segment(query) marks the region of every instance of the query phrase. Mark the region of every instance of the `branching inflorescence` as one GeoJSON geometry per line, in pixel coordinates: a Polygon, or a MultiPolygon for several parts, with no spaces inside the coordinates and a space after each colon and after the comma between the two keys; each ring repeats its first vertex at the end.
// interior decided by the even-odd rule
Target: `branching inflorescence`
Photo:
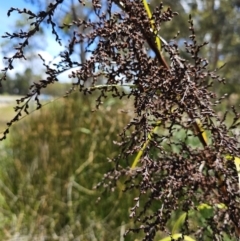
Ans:
{"type": "MultiPolygon", "coordinates": [[[[96,91],[100,91],[96,106],[99,106],[109,93],[115,98],[132,98],[134,102],[135,117],[123,131],[120,135],[121,139],[118,143],[121,148],[121,152],[114,160],[115,168],[107,173],[101,183],[97,187],[103,185],[113,188],[118,180],[127,179],[125,183],[125,191],[138,190],[139,196],[135,198],[136,204],[131,210],[130,216],[140,224],[134,229],[128,230],[133,232],[144,231],[145,240],[153,240],[157,232],[165,232],[165,235],[172,235],[166,225],[174,211],[178,210],[186,213],[181,232],[183,236],[186,235],[194,237],[198,240],[206,240],[206,236],[212,240],[223,240],[224,234],[234,237],[240,235],[240,201],[238,177],[235,165],[232,159],[240,156],[239,143],[233,131],[238,127],[239,115],[233,107],[234,121],[228,128],[225,123],[226,115],[221,119],[214,110],[214,106],[222,100],[217,98],[211,88],[213,81],[221,83],[225,80],[220,78],[215,71],[208,70],[208,61],[200,56],[201,49],[207,43],[197,44],[193,23],[189,18],[190,41],[185,43],[185,50],[189,55],[189,60],[182,59],[179,55],[178,46],[175,41],[162,43],[162,48],[168,61],[164,60],[155,43],[155,35],[151,28],[150,22],[142,3],[138,1],[108,1],[103,3],[96,0],[92,0],[92,5],[96,16],[90,20],[75,19],[71,24],[65,24],[60,27],[73,29],[73,36],[65,50],[61,55],[61,61],[56,66],[51,67],[45,63],[47,78],[31,85],[29,94],[19,100],[14,119],[8,123],[9,127],[21,117],[23,111],[28,112],[28,103],[33,97],[40,109],[41,104],[38,98],[42,89],[58,80],[59,74],[74,67],[69,77],[74,79],[73,88],[86,94],[96,91]],[[207,205],[213,209],[213,215],[204,221],[202,226],[192,225],[188,216],[192,210],[196,210],[203,203],[207,205]],[[90,57],[83,63],[71,60],[74,46],[84,42],[90,57]],[[130,168],[133,159],[145,144],[145,147],[137,168],[130,168]],[[202,139],[202,129],[207,132],[208,140],[202,139]],[[81,27],[89,30],[85,33],[77,31],[81,27]],[[101,85],[97,85],[100,77],[105,82],[101,85]],[[129,89],[120,88],[124,85],[128,85],[129,89]],[[157,131],[151,131],[158,125],[157,131]],[[219,203],[224,207],[219,209],[219,203]],[[108,186],[108,179],[112,180],[108,186]],[[148,140],[150,134],[152,140],[148,140]]],[[[60,41],[53,18],[54,12],[63,1],[57,1],[49,6],[48,11],[35,14],[28,10],[10,9],[9,14],[13,11],[26,14],[34,21],[32,30],[26,34],[22,32],[11,34],[7,33],[4,37],[21,39],[22,41],[16,49],[16,53],[8,59],[8,66],[3,70],[4,74],[2,80],[6,79],[6,72],[14,67],[14,60],[18,58],[24,58],[24,49],[31,37],[38,29],[40,24],[46,20],[52,27],[53,33],[56,37],[56,41],[60,41]]],[[[155,29],[159,30],[162,24],[171,20],[176,14],[170,8],[164,11],[161,3],[153,13],[155,29]]],[[[3,140],[8,132],[8,128],[4,133],[3,140]]],[[[85,4],[80,1],[80,8],[85,4]]]]}

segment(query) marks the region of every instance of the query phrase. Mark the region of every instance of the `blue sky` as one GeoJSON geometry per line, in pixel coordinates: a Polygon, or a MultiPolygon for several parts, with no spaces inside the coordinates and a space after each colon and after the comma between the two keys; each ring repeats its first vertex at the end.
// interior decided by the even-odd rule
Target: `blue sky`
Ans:
{"type": "MultiPolygon", "coordinates": [[[[20,15],[16,12],[15,11],[11,13],[10,17],[7,16],[7,11],[12,7],[21,9],[25,8],[29,9],[34,12],[36,12],[40,10],[35,6],[31,4],[30,4],[23,0],[2,0],[0,6],[0,22],[1,20],[0,29],[0,36],[3,36],[5,32],[9,32],[12,33],[15,22],[19,19],[21,19],[21,15],[20,15]]],[[[50,34],[51,31],[47,31],[50,32],[46,35],[44,40],[44,44],[46,43],[45,49],[41,51],[36,52],[36,56],[38,59],[32,63],[29,61],[27,61],[28,67],[32,67],[36,74],[44,74],[43,69],[39,68],[36,68],[36,65],[41,66],[42,66],[42,63],[38,57],[38,53],[39,53],[43,56],[46,61],[47,62],[51,61],[55,55],[56,56],[62,49],[63,51],[63,47],[61,47],[54,41],[54,37],[50,34]]],[[[15,75],[16,72],[24,72],[26,64],[27,63],[22,61],[16,62],[15,60],[14,70],[9,73],[11,75],[15,75]]],[[[2,51],[0,49],[0,69],[3,69],[4,66],[3,59],[2,51]]],[[[0,38],[0,46],[7,39],[0,38]]]]}
{"type": "Polygon", "coordinates": [[[0,32],[1,36],[2,36],[4,32],[9,31],[9,29],[14,23],[18,18],[20,16],[16,13],[12,13],[10,17],[7,16],[7,12],[11,7],[20,8],[31,8],[29,7],[33,8],[33,6],[32,5],[27,3],[23,0],[2,0],[0,6],[0,16],[1,21],[0,28],[0,32]]]}

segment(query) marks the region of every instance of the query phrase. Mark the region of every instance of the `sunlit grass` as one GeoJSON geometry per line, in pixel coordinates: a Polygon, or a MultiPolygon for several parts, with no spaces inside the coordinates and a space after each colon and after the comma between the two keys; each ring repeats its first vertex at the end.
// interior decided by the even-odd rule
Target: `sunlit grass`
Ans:
{"type": "Polygon", "coordinates": [[[0,231],[0,239],[4,240],[16,237],[21,238],[26,237],[30,240],[50,237],[61,238],[65,240],[72,240],[78,238],[85,240],[91,240],[91,236],[96,236],[98,240],[107,240],[119,237],[121,230],[126,222],[128,214],[127,208],[131,203],[133,196],[123,199],[122,194],[123,184],[119,184],[119,190],[110,195],[111,191],[103,193],[97,190],[93,190],[93,186],[102,180],[103,174],[113,165],[106,160],[117,155],[119,149],[112,141],[118,139],[118,134],[131,118],[131,111],[124,112],[124,108],[129,110],[129,100],[122,105],[116,100],[110,99],[106,101],[99,111],[95,110],[94,97],[76,95],[76,98],[69,97],[66,101],[62,99],[44,107],[20,121],[10,129],[10,134],[4,142],[5,146],[2,154],[0,175],[2,195],[0,197],[0,205],[5,210],[1,217],[0,231]],[[97,196],[102,196],[102,201],[96,204],[97,196]]]}

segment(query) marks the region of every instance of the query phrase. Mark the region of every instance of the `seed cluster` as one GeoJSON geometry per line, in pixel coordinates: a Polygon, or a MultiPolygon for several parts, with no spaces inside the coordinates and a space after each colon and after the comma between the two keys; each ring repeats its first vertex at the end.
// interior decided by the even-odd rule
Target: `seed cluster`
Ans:
{"type": "MultiPolygon", "coordinates": [[[[87,94],[96,90],[101,91],[96,101],[97,108],[110,93],[115,98],[132,98],[134,102],[135,117],[126,127],[120,135],[121,141],[117,142],[122,150],[114,160],[115,168],[104,175],[103,180],[96,187],[114,188],[118,180],[125,179],[125,191],[137,190],[139,195],[134,199],[136,203],[131,209],[130,217],[136,220],[136,228],[128,230],[134,232],[143,231],[145,236],[144,240],[153,240],[158,230],[170,234],[167,224],[175,210],[182,211],[187,213],[181,232],[184,235],[190,235],[199,240],[223,240],[224,233],[232,237],[240,237],[240,196],[238,176],[233,160],[227,160],[227,156],[238,157],[240,153],[238,138],[234,131],[239,126],[239,115],[233,106],[232,111],[234,117],[232,123],[227,126],[225,122],[227,114],[220,118],[213,109],[224,97],[218,99],[211,87],[214,82],[224,83],[224,79],[218,76],[216,72],[208,70],[208,61],[200,56],[200,50],[207,43],[199,44],[196,39],[193,23],[190,16],[189,21],[190,40],[185,43],[185,50],[190,59],[186,60],[180,57],[176,37],[171,41],[162,45],[164,55],[168,61],[164,60],[155,43],[155,36],[142,3],[136,0],[112,0],[104,1],[92,0],[92,4],[95,14],[95,18],[90,20],[78,19],[69,24],[63,24],[62,28],[72,29],[73,33],[64,52],[61,53],[61,60],[54,68],[44,63],[48,77],[32,85],[28,95],[19,100],[19,104],[16,108],[17,113],[13,120],[8,123],[9,126],[20,118],[23,111],[28,112],[28,104],[31,99],[35,99],[39,109],[41,104],[38,98],[42,89],[58,80],[58,74],[75,67],[68,77],[74,79],[73,88],[87,94]],[[204,203],[213,207],[213,215],[205,220],[201,227],[192,224],[188,216],[191,210],[196,210],[199,205],[204,203]],[[73,60],[74,47],[83,43],[89,56],[84,63],[73,60]],[[131,169],[130,164],[133,159],[139,152],[148,141],[142,155],[137,168],[131,169]],[[203,138],[203,130],[207,131],[208,141],[203,138]],[[118,88],[122,85],[128,85],[130,89],[118,88]],[[218,204],[224,204],[226,208],[218,208],[218,204]],[[97,85],[100,78],[103,82],[102,86],[97,85]],[[80,28],[87,30],[81,33],[80,28]],[[157,131],[152,131],[158,125],[157,131]]],[[[13,11],[28,14],[30,19],[34,19],[33,29],[27,33],[7,33],[5,37],[23,39],[13,57],[7,58],[8,66],[4,71],[3,80],[8,70],[13,68],[14,58],[24,58],[24,48],[33,34],[37,31],[42,21],[46,18],[56,37],[56,41],[60,41],[52,16],[57,7],[64,1],[56,1],[56,4],[50,4],[48,11],[35,14],[28,10],[11,9],[9,14],[13,11]]],[[[164,11],[161,3],[153,13],[155,28],[159,30],[166,21],[171,21],[175,14],[170,8],[164,11]]],[[[84,6],[85,2],[79,1],[80,6],[84,6]]],[[[4,134],[3,139],[8,134],[8,128],[4,134]]]]}

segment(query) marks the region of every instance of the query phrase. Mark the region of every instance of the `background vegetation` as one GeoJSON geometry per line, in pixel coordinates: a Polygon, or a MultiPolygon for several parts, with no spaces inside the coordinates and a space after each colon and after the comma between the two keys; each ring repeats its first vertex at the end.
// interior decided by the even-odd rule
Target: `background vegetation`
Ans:
{"type": "MultiPolygon", "coordinates": [[[[123,185],[119,183],[118,191],[112,193],[108,191],[102,192],[92,189],[102,178],[104,173],[111,168],[112,164],[107,162],[107,157],[111,158],[118,154],[119,149],[112,141],[118,139],[117,134],[126,124],[132,116],[132,112],[125,113],[121,111],[122,105],[114,100],[109,99],[99,111],[91,111],[95,108],[93,96],[75,95],[54,104],[32,115],[26,120],[18,123],[13,129],[12,134],[7,140],[1,152],[1,200],[0,204],[1,210],[0,236],[2,240],[12,239],[23,240],[119,240],[130,224],[128,218],[128,207],[132,202],[132,197],[122,198],[123,185]]],[[[125,107],[131,108],[129,103],[125,102],[125,107]]]]}

